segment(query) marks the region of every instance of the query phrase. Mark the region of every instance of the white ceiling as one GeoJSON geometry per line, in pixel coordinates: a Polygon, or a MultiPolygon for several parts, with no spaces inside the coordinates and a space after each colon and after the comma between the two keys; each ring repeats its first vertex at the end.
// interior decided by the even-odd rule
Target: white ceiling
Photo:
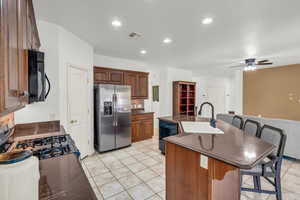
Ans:
{"type": "Polygon", "coordinates": [[[270,59],[277,65],[300,63],[300,0],[294,0],[173,0],[34,0],[36,15],[40,19],[59,24],[94,46],[96,53],[111,56],[139,60],[164,66],[183,68],[189,69],[199,73],[205,70],[221,72],[231,66],[237,64],[242,60],[249,57],[265,58],[270,59]],[[124,25],[120,28],[112,27],[110,22],[114,19],[120,19],[124,25]],[[128,38],[128,34],[133,31],[141,33],[142,37],[136,40],[128,38]],[[207,16],[212,17],[215,21],[209,25],[204,25],[200,22],[207,16]],[[172,43],[167,45],[161,42],[166,37],[172,38],[172,43]],[[138,52],[144,48],[148,53],[144,56],[138,52]]]}

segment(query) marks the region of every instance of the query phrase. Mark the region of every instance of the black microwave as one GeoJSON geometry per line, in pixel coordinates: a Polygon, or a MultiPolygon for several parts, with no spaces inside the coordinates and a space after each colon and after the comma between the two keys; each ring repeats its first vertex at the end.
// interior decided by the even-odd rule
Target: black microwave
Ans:
{"type": "Polygon", "coordinates": [[[50,90],[51,87],[50,82],[45,72],[45,64],[44,60],[45,56],[43,52],[31,50],[28,50],[28,95],[29,103],[44,101],[46,101],[45,100],[49,94],[50,90]]]}

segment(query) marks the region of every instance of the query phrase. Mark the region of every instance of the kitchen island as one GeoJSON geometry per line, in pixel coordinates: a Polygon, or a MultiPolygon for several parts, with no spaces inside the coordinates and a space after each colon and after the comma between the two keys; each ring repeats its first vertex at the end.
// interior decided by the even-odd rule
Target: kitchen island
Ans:
{"type": "MultiPolygon", "coordinates": [[[[236,128],[230,124],[222,121],[217,121],[217,127],[225,133],[223,134],[193,134],[181,132],[179,134],[163,138],[165,142],[166,168],[166,194],[167,200],[240,200],[240,169],[250,169],[265,158],[265,157],[275,150],[274,146],[259,139],[245,134],[242,130],[236,128]]],[[[172,116],[168,117],[162,117],[158,120],[179,124],[183,121],[195,121],[208,122],[208,119],[196,117],[191,117],[172,116]]]]}

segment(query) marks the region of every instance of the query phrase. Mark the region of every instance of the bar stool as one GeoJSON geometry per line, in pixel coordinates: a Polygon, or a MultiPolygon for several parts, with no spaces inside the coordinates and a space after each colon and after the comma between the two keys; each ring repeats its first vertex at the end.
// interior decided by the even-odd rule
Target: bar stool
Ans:
{"type": "Polygon", "coordinates": [[[232,124],[232,125],[240,129],[244,128],[243,127],[243,125],[244,121],[242,117],[236,115],[233,117],[232,124]]]}
{"type": "Polygon", "coordinates": [[[281,171],[282,159],[286,142],[286,136],[283,132],[283,130],[268,125],[264,125],[261,130],[259,136],[261,139],[272,144],[276,146],[276,150],[271,154],[263,161],[253,168],[249,170],[241,170],[241,191],[245,191],[270,194],[276,194],[276,200],[282,200],[281,183],[281,176],[280,178],[281,171]],[[242,187],[242,175],[248,175],[253,176],[254,184],[254,188],[246,188],[242,187]],[[267,181],[275,187],[275,191],[265,190],[261,190],[261,183],[260,179],[261,177],[265,178],[267,181]],[[273,182],[270,178],[274,178],[273,182]]]}
{"type": "Polygon", "coordinates": [[[250,135],[258,137],[260,132],[261,126],[259,122],[249,119],[247,119],[244,124],[243,129],[245,133],[250,135]]]}

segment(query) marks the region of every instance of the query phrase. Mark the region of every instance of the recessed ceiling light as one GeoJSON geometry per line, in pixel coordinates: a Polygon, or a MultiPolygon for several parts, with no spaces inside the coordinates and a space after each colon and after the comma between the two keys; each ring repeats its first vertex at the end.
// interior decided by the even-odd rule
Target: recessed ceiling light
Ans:
{"type": "Polygon", "coordinates": [[[162,42],[167,44],[171,42],[172,40],[170,38],[166,38],[163,40],[164,41],[162,42]]]}
{"type": "Polygon", "coordinates": [[[113,26],[116,27],[121,27],[122,26],[122,22],[118,20],[113,20],[112,23],[113,26]]]}
{"type": "Polygon", "coordinates": [[[145,50],[141,50],[140,53],[143,54],[147,54],[147,51],[145,50]]]}
{"type": "Polygon", "coordinates": [[[211,24],[213,21],[213,19],[208,17],[209,18],[206,18],[202,20],[202,24],[206,24],[204,25],[211,24]]]}

